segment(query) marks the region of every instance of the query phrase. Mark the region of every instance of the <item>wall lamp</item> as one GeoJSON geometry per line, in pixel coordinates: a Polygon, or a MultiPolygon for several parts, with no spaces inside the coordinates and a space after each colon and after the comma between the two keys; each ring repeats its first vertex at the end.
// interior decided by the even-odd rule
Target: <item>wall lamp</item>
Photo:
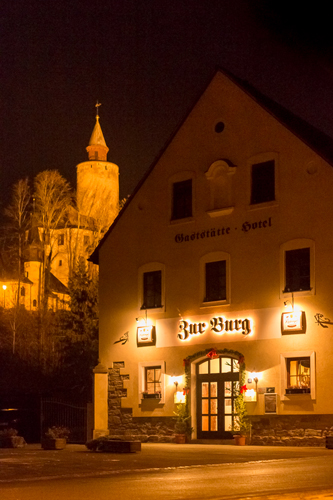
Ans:
{"type": "Polygon", "coordinates": [[[287,307],[289,305],[291,305],[292,309],[293,312],[294,310],[294,294],[295,293],[291,292],[292,296],[292,301],[288,300],[284,301],[284,306],[287,307]]]}
{"type": "Polygon", "coordinates": [[[141,316],[135,318],[137,323],[139,323],[141,320],[145,322],[146,326],[147,324],[147,310],[145,310],[145,318],[141,316]]]}

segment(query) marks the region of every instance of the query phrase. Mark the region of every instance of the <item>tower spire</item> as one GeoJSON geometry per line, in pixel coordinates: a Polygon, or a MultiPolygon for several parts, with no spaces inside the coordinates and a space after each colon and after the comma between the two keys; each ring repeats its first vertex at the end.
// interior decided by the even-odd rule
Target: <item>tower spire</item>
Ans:
{"type": "Polygon", "coordinates": [[[95,126],[91,135],[88,147],[86,149],[88,153],[89,160],[98,160],[107,161],[107,155],[109,148],[107,147],[99,121],[99,108],[102,104],[97,101],[95,105],[96,109],[96,121],[95,126]]]}

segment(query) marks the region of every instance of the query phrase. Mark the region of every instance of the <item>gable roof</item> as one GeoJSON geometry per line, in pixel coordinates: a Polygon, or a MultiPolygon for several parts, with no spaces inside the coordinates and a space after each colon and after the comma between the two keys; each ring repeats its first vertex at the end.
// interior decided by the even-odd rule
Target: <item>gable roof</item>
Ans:
{"type": "Polygon", "coordinates": [[[287,109],[262,93],[254,87],[248,82],[237,77],[225,69],[219,68],[201,93],[169,139],[159,153],[138,184],[120,212],[91,255],[88,260],[99,265],[99,251],[103,244],[118,222],[124,212],[160,159],[180,129],[187,118],[209,86],[216,74],[221,73],[236,85],[266,111],[284,126],[298,138],[333,167],[333,139],[287,109]]]}

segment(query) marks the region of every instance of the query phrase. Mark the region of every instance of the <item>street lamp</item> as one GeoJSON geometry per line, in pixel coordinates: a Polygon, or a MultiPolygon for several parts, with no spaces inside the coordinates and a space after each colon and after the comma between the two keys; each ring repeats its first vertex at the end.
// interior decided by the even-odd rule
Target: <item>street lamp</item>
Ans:
{"type": "Polygon", "coordinates": [[[5,285],[2,286],[4,293],[3,291],[4,296],[3,300],[4,306],[5,309],[5,292],[7,288],[7,286],[5,285]]]}

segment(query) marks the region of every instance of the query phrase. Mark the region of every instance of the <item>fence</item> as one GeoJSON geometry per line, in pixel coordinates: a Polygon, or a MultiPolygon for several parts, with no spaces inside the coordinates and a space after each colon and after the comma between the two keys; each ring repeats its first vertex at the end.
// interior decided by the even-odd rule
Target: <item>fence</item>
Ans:
{"type": "Polygon", "coordinates": [[[88,427],[88,408],[89,404],[75,404],[75,403],[55,398],[41,398],[41,435],[42,437],[49,427],[56,426],[66,426],[70,431],[70,435],[68,441],[72,443],[85,443],[90,433],[88,427]]]}

